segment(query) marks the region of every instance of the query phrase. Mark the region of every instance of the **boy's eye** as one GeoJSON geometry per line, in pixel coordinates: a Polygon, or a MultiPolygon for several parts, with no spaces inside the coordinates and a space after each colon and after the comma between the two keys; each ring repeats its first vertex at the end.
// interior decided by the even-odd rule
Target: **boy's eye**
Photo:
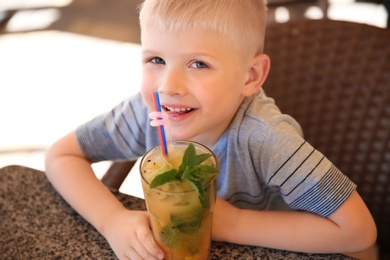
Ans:
{"type": "Polygon", "coordinates": [[[193,68],[208,68],[208,64],[207,66],[204,62],[198,61],[196,61],[192,63],[191,66],[193,68]]]}
{"type": "Polygon", "coordinates": [[[150,62],[157,64],[165,64],[165,62],[162,58],[158,57],[155,57],[151,59],[150,62]]]}

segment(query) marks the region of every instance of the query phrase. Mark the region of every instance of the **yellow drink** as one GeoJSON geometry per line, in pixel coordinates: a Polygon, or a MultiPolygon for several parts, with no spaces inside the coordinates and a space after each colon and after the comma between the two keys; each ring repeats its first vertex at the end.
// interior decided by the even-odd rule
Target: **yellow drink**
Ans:
{"type": "MultiPolygon", "coordinates": [[[[171,169],[178,169],[182,161],[183,154],[190,142],[186,141],[174,141],[169,148],[169,157],[166,159],[162,157],[160,145],[147,152],[141,161],[140,167],[142,179],[142,183],[147,209],[150,214],[152,230],[156,241],[165,252],[165,259],[199,259],[203,260],[208,258],[211,238],[211,231],[213,211],[216,197],[216,175],[211,175],[201,183],[203,189],[201,199],[198,191],[193,188],[195,187],[185,180],[181,181],[173,181],[151,188],[150,184],[156,176],[171,169]]],[[[191,142],[195,145],[196,154],[209,154],[213,155],[202,163],[217,167],[217,160],[213,153],[205,147],[197,143],[191,142]]]]}

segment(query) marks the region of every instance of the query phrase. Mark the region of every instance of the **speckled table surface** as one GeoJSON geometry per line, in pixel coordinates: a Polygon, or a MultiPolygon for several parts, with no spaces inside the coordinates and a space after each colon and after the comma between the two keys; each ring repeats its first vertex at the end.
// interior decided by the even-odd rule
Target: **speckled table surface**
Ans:
{"type": "MultiPolygon", "coordinates": [[[[47,180],[43,172],[21,166],[10,166],[0,169],[0,259],[117,259],[104,238],[87,222],[72,209],[59,195],[47,180]]],[[[245,246],[226,243],[212,242],[210,259],[346,259],[350,259],[340,255],[334,254],[330,255],[308,254],[270,249],[259,247],[245,246]]],[[[114,195],[127,207],[131,209],[145,209],[144,200],[118,193],[114,195]]]]}

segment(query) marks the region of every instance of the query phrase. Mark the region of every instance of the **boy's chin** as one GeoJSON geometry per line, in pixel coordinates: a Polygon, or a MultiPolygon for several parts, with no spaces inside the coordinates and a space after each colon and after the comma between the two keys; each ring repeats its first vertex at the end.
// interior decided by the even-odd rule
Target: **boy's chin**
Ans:
{"type": "Polygon", "coordinates": [[[177,129],[175,133],[175,130],[169,129],[170,133],[169,134],[169,140],[182,140],[197,141],[196,138],[197,140],[196,136],[193,135],[189,133],[186,133],[185,130],[181,131],[177,129]]]}

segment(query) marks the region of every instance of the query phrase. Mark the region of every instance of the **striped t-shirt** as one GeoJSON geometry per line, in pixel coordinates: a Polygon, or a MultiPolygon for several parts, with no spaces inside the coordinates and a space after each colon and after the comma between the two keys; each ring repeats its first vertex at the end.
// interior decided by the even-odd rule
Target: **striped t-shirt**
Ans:
{"type": "MultiPolygon", "coordinates": [[[[322,216],[327,216],[336,210],[351,194],[357,187],[343,174],[323,155],[303,139],[301,129],[297,122],[288,115],[282,114],[272,99],[267,97],[262,90],[255,95],[245,99],[229,126],[212,149],[218,158],[220,169],[217,191],[218,196],[228,201],[237,207],[258,210],[303,210],[313,212],[322,216]]],[[[144,103],[139,93],[121,103],[108,113],[101,115],[77,128],[76,135],[81,148],[89,161],[94,162],[106,160],[133,159],[141,156],[149,149],[158,143],[158,136],[156,128],[150,126],[148,116],[149,112],[144,103]]]]}

